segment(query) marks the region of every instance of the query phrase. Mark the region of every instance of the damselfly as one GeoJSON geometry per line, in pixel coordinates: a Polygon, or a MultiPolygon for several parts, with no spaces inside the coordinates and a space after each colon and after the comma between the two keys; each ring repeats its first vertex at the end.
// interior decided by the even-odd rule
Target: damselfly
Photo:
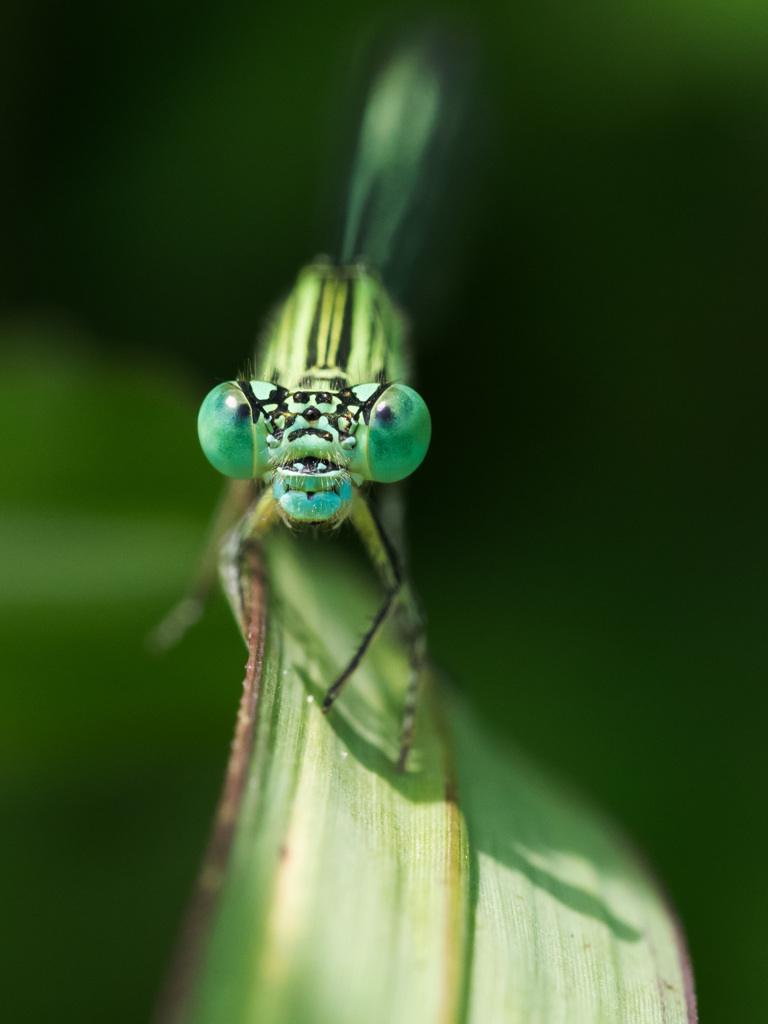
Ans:
{"type": "MultiPolygon", "coordinates": [[[[397,552],[374,508],[368,485],[394,483],[408,477],[424,459],[430,440],[430,416],[424,401],[408,384],[406,323],[384,284],[388,270],[394,280],[413,244],[403,245],[403,237],[413,238],[413,223],[429,204],[431,184],[426,175],[444,148],[455,121],[445,101],[451,72],[428,45],[414,44],[396,53],[374,84],[363,117],[353,169],[339,265],[321,257],[301,271],[293,289],[270,320],[255,356],[255,372],[216,386],[203,401],[198,420],[199,437],[207,459],[226,477],[249,482],[252,504],[222,544],[219,570],[240,625],[247,632],[245,551],[278,525],[335,528],[348,521],[356,529],[382,582],[386,596],[357,649],[328,688],[321,710],[328,712],[390,614],[394,611],[409,652],[410,678],[404,707],[399,767],[403,769],[412,740],[419,679],[426,649],[420,609],[397,552]]],[[[173,638],[201,613],[201,587],[160,628],[161,644],[173,638]]]]}

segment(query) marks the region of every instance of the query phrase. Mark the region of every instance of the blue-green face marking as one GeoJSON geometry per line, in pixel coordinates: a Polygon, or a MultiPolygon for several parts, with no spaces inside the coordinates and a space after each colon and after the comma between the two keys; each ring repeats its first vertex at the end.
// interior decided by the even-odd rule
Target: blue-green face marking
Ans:
{"type": "Polygon", "coordinates": [[[353,489],[365,481],[392,482],[406,478],[422,461],[429,445],[431,426],[426,404],[414,390],[402,384],[362,384],[336,392],[312,388],[289,391],[280,385],[262,381],[240,381],[217,385],[204,400],[198,418],[198,435],[207,458],[220,472],[237,479],[260,479],[272,485],[273,497],[288,522],[337,525],[351,509],[353,489]]]}

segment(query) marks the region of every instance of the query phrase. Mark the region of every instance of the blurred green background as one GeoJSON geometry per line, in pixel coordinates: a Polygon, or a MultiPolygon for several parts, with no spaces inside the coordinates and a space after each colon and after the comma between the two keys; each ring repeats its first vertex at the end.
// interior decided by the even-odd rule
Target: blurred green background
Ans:
{"type": "MultiPolygon", "coordinates": [[[[515,3],[465,0],[441,8],[462,20],[482,57],[480,157],[462,232],[441,281],[416,303],[419,385],[435,417],[433,449],[409,490],[413,573],[428,613],[431,650],[485,718],[544,763],[592,794],[637,838],[671,895],[687,930],[704,1020],[756,1021],[764,1004],[766,796],[766,435],[764,423],[768,310],[768,6],[744,0],[515,3]],[[466,424],[460,406],[466,377],[488,381],[486,420],[466,424]]],[[[262,317],[306,261],[327,244],[325,213],[348,126],[339,122],[367,40],[430,7],[414,5],[179,3],[7,0],[0,14],[0,426],[3,442],[0,519],[0,777],[6,1020],[142,1022],[150,1011],[196,871],[223,773],[245,654],[222,600],[180,648],[159,661],[143,653],[142,638],[182,590],[220,484],[197,450],[194,420],[202,394],[241,367],[262,317]]]]}

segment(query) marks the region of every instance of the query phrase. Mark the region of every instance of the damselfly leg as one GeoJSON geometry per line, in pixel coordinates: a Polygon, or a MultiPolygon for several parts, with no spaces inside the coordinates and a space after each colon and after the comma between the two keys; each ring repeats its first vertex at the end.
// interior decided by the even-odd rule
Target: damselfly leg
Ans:
{"type": "MultiPolygon", "coordinates": [[[[423,619],[417,599],[401,567],[396,553],[367,500],[360,492],[356,492],[348,519],[358,534],[385,590],[385,598],[356,650],[344,669],[327,691],[322,707],[322,712],[327,713],[364,658],[371,644],[391,616],[408,650],[409,678],[404,701],[398,768],[404,770],[412,744],[419,682],[426,651],[423,619]]],[[[270,491],[264,491],[258,500],[226,538],[221,551],[220,573],[224,588],[242,630],[246,631],[252,614],[250,599],[253,567],[252,548],[259,549],[268,532],[280,519],[277,503],[270,491]]]]}
{"type": "Polygon", "coordinates": [[[357,650],[345,669],[329,689],[321,708],[326,714],[360,663],[369,646],[393,611],[397,613],[396,621],[407,646],[409,657],[409,680],[405,701],[400,743],[399,769],[404,770],[412,742],[419,681],[426,651],[423,617],[415,594],[401,567],[398,557],[383,528],[363,494],[355,492],[350,518],[384,586],[386,596],[357,650]]]}

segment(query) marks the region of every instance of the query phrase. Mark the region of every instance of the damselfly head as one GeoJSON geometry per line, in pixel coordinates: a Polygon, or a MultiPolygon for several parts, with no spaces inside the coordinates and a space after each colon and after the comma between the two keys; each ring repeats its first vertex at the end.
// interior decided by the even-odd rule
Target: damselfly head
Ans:
{"type": "Polygon", "coordinates": [[[354,487],[366,481],[395,482],[411,474],[423,460],[430,442],[431,424],[426,404],[414,390],[402,384],[373,383],[357,385],[335,392],[308,388],[291,391],[276,383],[253,380],[222,383],[212,390],[203,402],[198,419],[199,440],[208,459],[222,474],[239,479],[259,479],[272,484],[273,494],[282,515],[291,522],[337,524],[350,512],[354,487]]]}

